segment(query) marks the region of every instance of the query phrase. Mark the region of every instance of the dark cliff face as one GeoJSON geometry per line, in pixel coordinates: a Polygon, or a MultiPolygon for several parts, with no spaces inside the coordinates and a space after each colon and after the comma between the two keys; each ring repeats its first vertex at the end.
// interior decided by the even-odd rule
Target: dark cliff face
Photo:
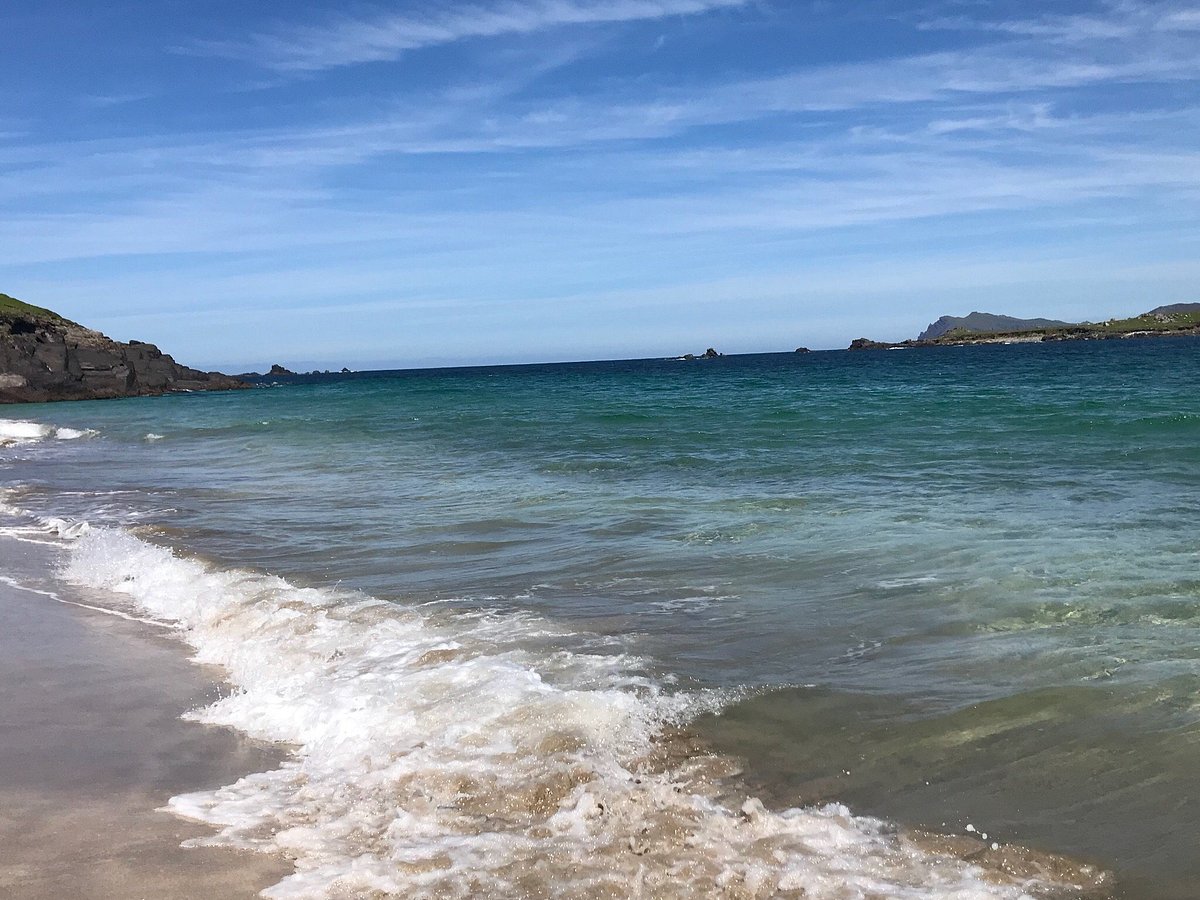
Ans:
{"type": "Polygon", "coordinates": [[[218,373],[206,373],[180,365],[153,345],[139,342],[121,343],[36,307],[28,307],[1,295],[8,308],[0,308],[0,403],[34,402],[155,395],[174,391],[234,389],[247,386],[241,381],[218,373]]]}

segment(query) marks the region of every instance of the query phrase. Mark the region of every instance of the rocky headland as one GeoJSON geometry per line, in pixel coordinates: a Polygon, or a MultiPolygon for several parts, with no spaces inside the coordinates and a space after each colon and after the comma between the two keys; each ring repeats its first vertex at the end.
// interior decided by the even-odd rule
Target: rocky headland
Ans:
{"type": "Polygon", "coordinates": [[[1186,335],[1200,335],[1200,303],[1178,303],[1156,308],[1136,316],[1100,322],[1068,323],[1045,319],[1020,319],[992,314],[975,312],[965,317],[944,316],[933,323],[917,338],[896,342],[885,342],[862,338],[854,339],[848,350],[900,349],[916,347],[959,346],[981,344],[1003,344],[1135,338],[1186,335]]]}
{"type": "Polygon", "coordinates": [[[943,316],[926,328],[918,337],[918,341],[929,341],[955,331],[978,333],[1011,333],[1071,327],[1072,323],[1048,319],[1023,319],[1002,315],[977,312],[973,312],[964,317],[943,316]]]}
{"type": "Polygon", "coordinates": [[[181,365],[154,345],[138,341],[119,342],[43,308],[0,294],[0,403],[42,402],[156,395],[173,392],[234,389],[248,387],[243,381],[215,372],[204,372],[181,365]]]}

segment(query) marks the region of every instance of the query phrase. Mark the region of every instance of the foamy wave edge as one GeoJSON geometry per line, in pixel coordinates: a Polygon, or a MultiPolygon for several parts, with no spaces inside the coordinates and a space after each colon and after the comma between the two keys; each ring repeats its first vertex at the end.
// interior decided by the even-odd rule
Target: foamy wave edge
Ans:
{"type": "Polygon", "coordinates": [[[0,446],[11,444],[15,445],[35,443],[51,438],[62,440],[72,440],[97,435],[97,431],[90,429],[75,429],[67,427],[60,427],[22,420],[0,419],[0,446]]]}
{"type": "Polygon", "coordinates": [[[64,578],[127,596],[155,618],[172,622],[202,662],[223,666],[236,691],[189,717],[295,747],[294,757],[278,769],[248,776],[227,787],[171,798],[170,810],[218,829],[204,844],[282,853],[294,859],[297,871],[262,893],[276,900],[369,895],[414,898],[620,897],[689,898],[1027,898],[1049,885],[998,873],[919,847],[881,821],[854,816],[842,805],[769,812],[757,800],[722,797],[729,761],[704,753],[671,752],[670,730],[721,701],[713,696],[670,694],[648,676],[634,657],[571,649],[571,634],[531,615],[438,614],[335,590],[299,588],[279,578],[210,566],[116,529],[92,528],[71,542],[64,578]]]}

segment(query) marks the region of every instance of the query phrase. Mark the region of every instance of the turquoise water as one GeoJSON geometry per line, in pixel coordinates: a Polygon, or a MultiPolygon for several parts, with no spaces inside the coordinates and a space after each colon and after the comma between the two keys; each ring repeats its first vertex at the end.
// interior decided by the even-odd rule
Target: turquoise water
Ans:
{"type": "Polygon", "coordinates": [[[637,677],[670,692],[724,697],[720,710],[687,718],[686,730],[717,753],[744,760],[743,781],[777,808],[840,800],[856,811],[948,833],[976,830],[1115,869],[1127,897],[1190,897],[1200,881],[1193,798],[1200,783],[1200,341],[1183,339],[728,357],[710,361],[650,361],[382,373],[312,379],[244,392],[20,408],[22,419],[95,432],[80,439],[17,444],[4,450],[8,503],[33,515],[117,526],[225,567],[269,573],[296,585],[358,593],[447,616],[532,616],[560,632],[571,651],[636,655],[637,677]]]}

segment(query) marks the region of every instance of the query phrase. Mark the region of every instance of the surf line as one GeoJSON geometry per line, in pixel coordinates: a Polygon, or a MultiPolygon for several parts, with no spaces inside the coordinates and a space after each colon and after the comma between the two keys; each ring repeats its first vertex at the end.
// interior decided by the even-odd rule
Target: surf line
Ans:
{"type": "Polygon", "coordinates": [[[129,621],[135,622],[173,631],[179,629],[175,625],[157,620],[131,615],[123,612],[63,598],[54,592],[28,586],[8,576],[0,576],[0,582],[14,589],[47,597],[60,603],[112,616],[129,621]]]}

